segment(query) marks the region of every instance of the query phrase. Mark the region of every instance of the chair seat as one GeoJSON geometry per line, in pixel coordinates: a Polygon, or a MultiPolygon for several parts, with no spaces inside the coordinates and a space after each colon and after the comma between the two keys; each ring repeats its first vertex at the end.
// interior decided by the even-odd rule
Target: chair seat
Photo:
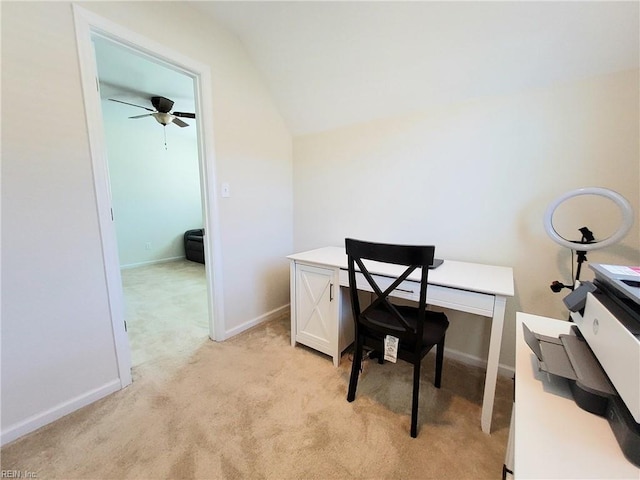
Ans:
{"type": "MultiPolygon", "coordinates": [[[[366,312],[363,316],[366,320],[374,324],[378,329],[368,329],[367,336],[375,338],[380,341],[383,341],[386,334],[396,336],[400,339],[399,350],[413,351],[413,345],[403,338],[402,331],[397,325],[397,320],[385,307],[377,307],[366,312]],[[383,334],[380,333],[380,328],[388,330],[383,334]]],[[[444,338],[449,325],[449,321],[444,313],[431,311],[425,311],[425,322],[423,328],[423,348],[421,354],[426,355],[433,345],[437,344],[444,338]]],[[[398,311],[405,319],[414,330],[418,320],[418,308],[407,306],[395,306],[398,311]]]]}

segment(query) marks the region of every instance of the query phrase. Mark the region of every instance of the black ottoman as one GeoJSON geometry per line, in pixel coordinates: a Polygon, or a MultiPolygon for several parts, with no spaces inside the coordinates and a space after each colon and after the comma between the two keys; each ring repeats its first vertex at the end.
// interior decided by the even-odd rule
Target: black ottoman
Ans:
{"type": "Polygon", "coordinates": [[[192,261],[204,264],[205,260],[203,239],[204,235],[204,229],[193,229],[185,232],[184,237],[184,241],[185,255],[186,259],[192,261]]]}

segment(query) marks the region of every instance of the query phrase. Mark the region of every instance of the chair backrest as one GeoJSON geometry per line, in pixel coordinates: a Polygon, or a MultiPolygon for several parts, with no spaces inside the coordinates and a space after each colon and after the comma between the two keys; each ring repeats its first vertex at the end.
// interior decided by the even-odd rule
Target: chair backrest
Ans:
{"type": "Polygon", "coordinates": [[[345,244],[348,261],[349,284],[353,313],[356,324],[356,334],[359,328],[371,329],[381,333],[391,335],[411,343],[420,348],[416,340],[422,338],[423,327],[426,307],[426,297],[429,266],[433,264],[435,250],[434,246],[399,245],[368,242],[346,238],[345,244]],[[388,299],[392,292],[412,273],[421,267],[421,276],[417,324],[408,321],[396,307],[388,299]],[[386,289],[382,289],[367,267],[365,260],[371,260],[384,263],[399,265],[407,267],[386,289]],[[364,311],[361,311],[357,290],[357,278],[358,270],[366,280],[377,297],[372,302],[364,311]],[[388,312],[383,322],[376,321],[376,311],[382,309],[388,312]]]}

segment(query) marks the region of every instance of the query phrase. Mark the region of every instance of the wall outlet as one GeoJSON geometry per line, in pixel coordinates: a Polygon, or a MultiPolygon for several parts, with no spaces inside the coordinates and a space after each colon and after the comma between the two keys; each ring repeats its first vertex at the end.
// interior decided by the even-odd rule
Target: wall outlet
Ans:
{"type": "Polygon", "coordinates": [[[145,243],[145,250],[151,250],[151,244],[152,243],[149,242],[145,243]]]}

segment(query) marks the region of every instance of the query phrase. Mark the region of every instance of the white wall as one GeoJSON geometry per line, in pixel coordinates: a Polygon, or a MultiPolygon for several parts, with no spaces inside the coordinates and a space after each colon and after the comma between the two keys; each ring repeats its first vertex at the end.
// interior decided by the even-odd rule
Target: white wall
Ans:
{"type": "Polygon", "coordinates": [[[38,417],[47,416],[50,409],[64,409],[66,404],[75,402],[96,390],[109,390],[118,375],[113,344],[98,227],[77,57],[70,6],[64,4],[2,3],[2,360],[2,434],[11,434],[38,417]]]}
{"type": "MultiPolygon", "coordinates": [[[[109,171],[120,264],[125,267],[184,257],[183,235],[185,230],[203,227],[197,142],[195,134],[181,131],[174,125],[163,127],[151,117],[140,119],[129,119],[132,108],[106,100],[101,103],[107,148],[109,171]],[[165,132],[167,144],[165,149],[165,132]]],[[[185,128],[195,129],[195,124],[185,128]]]]}
{"type": "MultiPolygon", "coordinates": [[[[71,4],[64,2],[2,2],[2,254],[1,423],[3,443],[119,386],[110,320],[86,124],[71,4]]],[[[292,209],[291,138],[261,81],[238,41],[224,30],[206,22],[186,5],[176,2],[88,2],[85,7],[193,59],[211,66],[218,181],[232,184],[232,198],[220,200],[223,262],[225,321],[230,332],[239,330],[288,303],[288,264],[284,256],[292,251],[292,209]]]]}
{"type": "MultiPolygon", "coordinates": [[[[569,251],[552,242],[543,231],[543,215],[548,204],[563,192],[586,186],[608,187],[624,195],[634,206],[636,222],[632,232],[617,246],[588,254],[589,261],[640,265],[639,235],[640,181],[638,71],[633,71],[508,96],[488,97],[450,107],[294,138],[294,245],[296,252],[327,245],[343,245],[345,237],[404,243],[434,243],[437,257],[514,267],[516,297],[508,300],[501,363],[514,366],[515,311],[519,310],[566,319],[567,313],[562,303],[563,294],[553,294],[548,287],[552,280],[570,281],[571,261],[569,251]]],[[[485,358],[488,350],[489,321],[472,315],[449,312],[452,323],[446,346],[472,356],[485,358]]],[[[605,215],[592,211],[587,224],[597,237],[612,228],[605,215]]]]}

